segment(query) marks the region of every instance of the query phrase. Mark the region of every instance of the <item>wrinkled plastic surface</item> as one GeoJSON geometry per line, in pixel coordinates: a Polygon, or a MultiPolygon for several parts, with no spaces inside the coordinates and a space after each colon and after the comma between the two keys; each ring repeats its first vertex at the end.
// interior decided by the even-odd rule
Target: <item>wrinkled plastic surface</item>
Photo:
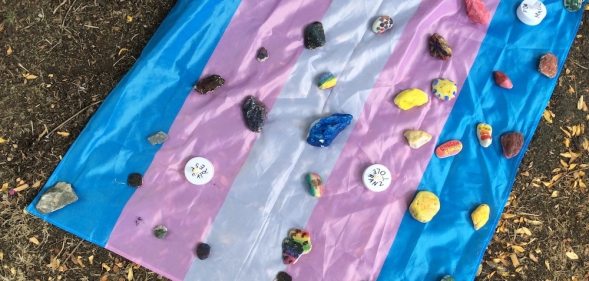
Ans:
{"type": "Polygon", "coordinates": [[[536,27],[524,26],[515,16],[516,1],[486,0],[486,6],[494,16],[489,26],[471,23],[461,0],[429,1],[270,0],[212,1],[179,1],[141,55],[135,66],[105,101],[48,181],[45,189],[60,180],[72,183],[81,200],[53,214],[41,215],[34,208],[35,198],[28,211],[70,232],[120,254],[174,280],[272,280],[279,271],[287,271],[297,280],[436,280],[449,273],[459,280],[472,279],[508,196],[522,154],[510,160],[502,159],[499,141],[501,132],[516,130],[523,132],[527,146],[557,80],[543,77],[536,70],[538,57],[546,51],[554,52],[563,64],[581,18],[581,13],[567,13],[559,0],[545,1],[550,11],[544,23],[536,27]],[[391,103],[397,93],[413,86],[431,93],[431,80],[442,77],[456,81],[459,91],[457,98],[448,102],[433,98],[424,106],[403,112],[391,103]],[[327,148],[312,147],[304,141],[310,124],[317,118],[341,111],[355,116],[352,124],[327,148]],[[441,212],[428,224],[417,223],[407,213],[407,206],[417,190],[431,190],[441,198],[441,212]],[[291,228],[304,228],[311,233],[313,249],[292,266],[282,264],[281,244],[291,228]],[[268,118],[261,134],[247,130],[240,108],[244,98],[252,94],[268,106],[268,118]],[[208,158],[215,167],[215,178],[207,185],[193,186],[182,175],[185,161],[197,156],[208,158]],[[391,187],[382,193],[371,192],[362,185],[361,172],[374,162],[386,165],[394,178],[391,187]],[[318,19],[324,24],[328,44],[317,50],[303,50],[303,27],[318,19]],[[434,31],[444,36],[453,48],[453,57],[446,62],[429,57],[426,40],[434,31]],[[217,73],[226,80],[226,85],[203,97],[190,89],[197,78],[217,73]],[[432,154],[437,144],[457,138],[465,144],[461,155],[439,160],[432,154]],[[433,140],[416,151],[409,148],[403,136],[405,129],[421,129],[435,136],[433,140]],[[480,202],[491,205],[491,221],[475,233],[468,215],[480,202]],[[486,149],[479,147],[475,129],[479,121],[493,124],[494,144],[486,149]],[[326,184],[321,199],[310,195],[303,176],[312,171],[321,175],[326,184]],[[396,25],[389,32],[376,35],[369,30],[373,18],[384,13],[392,17],[396,25]],[[316,76],[328,71],[338,77],[338,86],[327,91],[317,89],[316,76]],[[494,86],[492,71],[503,70],[513,79],[514,89],[510,91],[494,86]],[[200,241],[211,245],[211,256],[203,262],[195,257],[195,247],[200,241]],[[163,145],[151,146],[146,137],[159,130],[168,132],[169,138],[163,145]],[[128,173],[144,173],[143,186],[136,190],[125,185],[128,173]],[[169,231],[165,239],[156,239],[151,232],[156,225],[165,225],[169,231]],[[269,60],[257,62],[256,51],[263,46],[269,51],[269,60]]]}

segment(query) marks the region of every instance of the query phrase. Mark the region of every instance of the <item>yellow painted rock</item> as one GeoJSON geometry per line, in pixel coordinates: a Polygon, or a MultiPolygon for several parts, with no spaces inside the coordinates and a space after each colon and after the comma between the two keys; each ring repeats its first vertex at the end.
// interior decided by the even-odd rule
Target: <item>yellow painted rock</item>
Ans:
{"type": "Polygon", "coordinates": [[[416,130],[408,130],[404,132],[404,135],[410,147],[414,149],[417,149],[429,142],[432,138],[432,135],[424,131],[416,130]]]}
{"type": "Polygon", "coordinates": [[[418,221],[424,223],[430,222],[438,212],[440,208],[440,202],[438,197],[434,193],[427,191],[419,191],[415,197],[409,208],[411,215],[418,221]]]}
{"type": "Polygon", "coordinates": [[[471,217],[475,230],[478,230],[484,226],[485,226],[489,219],[490,213],[490,209],[489,205],[485,204],[481,204],[471,213],[471,217]]]}
{"type": "Polygon", "coordinates": [[[394,102],[397,106],[403,110],[408,110],[415,107],[421,106],[425,104],[429,101],[428,95],[423,91],[419,89],[413,88],[412,89],[408,89],[401,92],[395,97],[394,102]]]}

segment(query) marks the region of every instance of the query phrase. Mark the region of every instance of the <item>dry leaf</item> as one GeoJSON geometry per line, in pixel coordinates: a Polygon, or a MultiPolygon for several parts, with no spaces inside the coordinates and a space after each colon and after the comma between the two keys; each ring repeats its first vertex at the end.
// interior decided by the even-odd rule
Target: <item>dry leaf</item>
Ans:
{"type": "Polygon", "coordinates": [[[129,23],[133,22],[133,17],[129,15],[127,15],[126,18],[127,23],[129,23]]]}
{"type": "Polygon", "coordinates": [[[132,267],[129,267],[127,276],[127,280],[129,281],[133,280],[133,271],[132,267]]]}
{"type": "Polygon", "coordinates": [[[39,181],[34,182],[32,186],[33,188],[37,188],[40,187],[41,183],[41,181],[37,180],[39,181]]]}
{"type": "Polygon", "coordinates": [[[121,56],[123,53],[128,51],[128,49],[126,48],[121,48],[118,53],[118,56],[121,56]]]}
{"type": "Polygon", "coordinates": [[[571,251],[570,252],[566,252],[566,255],[569,259],[574,260],[578,260],[579,258],[577,254],[571,251]]]}
{"type": "Polygon", "coordinates": [[[1,137],[0,138],[0,144],[3,144],[7,142],[7,140],[1,137]]]}
{"type": "Polygon", "coordinates": [[[34,244],[36,245],[40,245],[40,243],[37,238],[33,236],[34,237],[29,238],[29,241],[34,244]]]}
{"type": "Polygon", "coordinates": [[[584,96],[582,94],[578,101],[577,105],[577,109],[585,112],[589,111],[587,105],[584,100],[584,96]]]}
{"type": "Polygon", "coordinates": [[[521,253],[525,252],[525,249],[523,247],[515,245],[512,245],[511,248],[516,252],[521,253]]]}
{"type": "Polygon", "coordinates": [[[94,258],[93,254],[92,256],[89,256],[88,259],[90,264],[93,264],[94,258]]]}
{"type": "Polygon", "coordinates": [[[111,269],[112,268],[105,263],[102,263],[102,268],[104,268],[108,273],[111,269]]]}
{"type": "Polygon", "coordinates": [[[4,258],[4,254],[1,250],[0,252],[0,260],[1,262],[4,258]]]}
{"type": "Polygon", "coordinates": [[[526,227],[522,227],[516,230],[517,235],[518,234],[524,234],[528,236],[532,236],[532,235],[531,231],[527,228],[526,227]]]}
{"type": "Polygon", "coordinates": [[[10,47],[12,46],[8,46],[7,50],[6,51],[7,56],[8,56],[12,55],[13,51],[14,50],[10,47]]]}
{"type": "Polygon", "coordinates": [[[520,264],[518,259],[516,255],[515,254],[511,254],[510,257],[512,263],[515,268],[519,267],[520,264]]]}
{"type": "Polygon", "coordinates": [[[548,110],[545,110],[543,114],[544,119],[545,119],[548,124],[552,124],[553,122],[553,117],[555,117],[555,115],[552,111],[548,110]]]}
{"type": "Polygon", "coordinates": [[[68,132],[64,131],[61,131],[57,132],[57,134],[63,137],[67,137],[71,134],[68,132]]]}
{"type": "Polygon", "coordinates": [[[559,191],[553,191],[551,195],[552,198],[557,198],[559,195],[559,191]]]}
{"type": "Polygon", "coordinates": [[[28,187],[29,189],[29,185],[27,184],[23,184],[21,185],[20,185],[15,188],[14,189],[15,192],[19,192],[27,189],[28,187]]]}
{"type": "Polygon", "coordinates": [[[569,138],[564,138],[564,141],[563,142],[566,148],[570,148],[570,146],[571,142],[569,138]]]}
{"type": "Polygon", "coordinates": [[[52,257],[50,264],[49,264],[46,266],[53,270],[57,270],[60,266],[60,262],[56,257],[52,257]]]}
{"type": "Polygon", "coordinates": [[[28,73],[24,73],[26,74],[23,74],[23,77],[27,80],[34,80],[38,78],[38,76],[33,74],[28,73]]]}

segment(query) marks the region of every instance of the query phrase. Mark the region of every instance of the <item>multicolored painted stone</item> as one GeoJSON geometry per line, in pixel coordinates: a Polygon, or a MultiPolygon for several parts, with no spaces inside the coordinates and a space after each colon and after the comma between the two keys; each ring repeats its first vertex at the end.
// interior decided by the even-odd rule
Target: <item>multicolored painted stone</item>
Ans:
{"type": "Polygon", "coordinates": [[[516,132],[510,132],[502,135],[501,138],[501,142],[503,154],[507,159],[511,159],[519,154],[523,146],[524,138],[522,133],[516,132]]]}
{"type": "Polygon", "coordinates": [[[435,96],[439,99],[445,101],[451,100],[455,98],[456,96],[457,91],[457,87],[456,83],[451,80],[438,78],[439,79],[434,79],[432,82],[432,91],[435,96]]]}
{"type": "Polygon", "coordinates": [[[403,110],[407,110],[424,105],[429,101],[428,95],[423,91],[419,89],[415,88],[411,88],[401,92],[396,96],[393,103],[403,110]]]}
{"type": "Polygon", "coordinates": [[[322,47],[326,44],[326,38],[323,26],[321,22],[314,22],[308,25],[307,25],[304,31],[304,42],[305,48],[313,50],[314,49],[322,47]]]}
{"type": "Polygon", "coordinates": [[[492,143],[492,126],[486,123],[479,123],[477,126],[477,137],[481,146],[485,148],[489,147],[492,143]]]}
{"type": "Polygon", "coordinates": [[[572,12],[576,12],[580,10],[583,6],[583,0],[564,0],[564,5],[567,11],[572,12]]]}
{"type": "Polygon", "coordinates": [[[440,202],[438,197],[433,193],[429,191],[419,191],[413,200],[409,208],[410,213],[413,218],[420,222],[425,223],[430,222],[440,209],[440,202]]]}
{"type": "Polygon", "coordinates": [[[338,135],[348,126],[349,126],[353,118],[353,115],[337,113],[317,120],[311,124],[307,138],[307,143],[313,146],[320,147],[325,147],[329,146],[338,135]]]}
{"type": "Polygon", "coordinates": [[[330,73],[331,72],[327,72],[320,75],[317,82],[318,87],[322,90],[330,89],[336,86],[337,82],[337,79],[334,74],[330,73]]]}
{"type": "Polygon", "coordinates": [[[257,61],[262,62],[266,61],[269,57],[269,54],[267,49],[263,47],[262,47],[260,48],[259,48],[256,54],[256,57],[257,61]]]}
{"type": "Polygon", "coordinates": [[[311,237],[307,231],[299,229],[293,229],[289,231],[289,232],[287,237],[283,240],[282,245],[282,258],[284,264],[295,264],[301,256],[310,252],[312,248],[311,237]]]}
{"type": "Polygon", "coordinates": [[[372,27],[372,31],[377,34],[381,34],[389,30],[393,27],[393,20],[388,16],[379,16],[373,23],[372,27]]]}
{"type": "Polygon", "coordinates": [[[427,143],[432,139],[432,135],[424,131],[418,130],[406,130],[404,133],[405,138],[406,138],[409,145],[412,149],[418,149],[427,143]]]}
{"type": "Polygon", "coordinates": [[[312,196],[319,198],[322,196],[324,188],[323,183],[323,182],[320,175],[316,173],[310,173],[306,175],[306,180],[309,186],[309,191],[312,196]]]}
{"type": "Polygon", "coordinates": [[[261,132],[267,117],[267,111],[266,107],[263,102],[262,102],[253,96],[248,96],[244,101],[242,106],[242,110],[246,126],[250,131],[258,133],[261,132]]]}
{"type": "Polygon", "coordinates": [[[195,87],[195,90],[199,93],[204,95],[214,91],[215,90],[224,85],[225,81],[221,76],[214,74],[209,76],[208,76],[198,81],[198,82],[195,87]]]}
{"type": "Polygon", "coordinates": [[[463,147],[461,141],[457,140],[452,140],[442,144],[436,148],[435,153],[438,158],[445,158],[449,157],[454,156],[460,153],[463,147]]]}
{"type": "Polygon", "coordinates": [[[547,9],[545,5],[541,1],[537,0],[523,0],[517,9],[516,13],[519,20],[525,24],[530,26],[534,26],[538,25],[543,21],[547,14],[547,9]]]}
{"type": "Polygon", "coordinates": [[[487,8],[482,0],[465,0],[465,4],[467,12],[468,18],[475,23],[487,25],[490,21],[490,16],[491,18],[490,12],[487,8]]]}
{"type": "Polygon", "coordinates": [[[540,58],[538,70],[541,73],[547,77],[551,78],[555,78],[557,74],[558,70],[558,59],[555,55],[551,53],[548,53],[544,55],[540,58]]]}
{"type": "Polygon", "coordinates": [[[449,44],[444,37],[443,37],[439,34],[435,33],[429,37],[429,51],[431,55],[432,56],[439,59],[444,60],[445,60],[449,59],[452,55],[452,50],[449,44]]]}
{"type": "Polygon", "coordinates": [[[490,206],[486,204],[481,204],[471,213],[471,217],[473,224],[474,230],[478,230],[485,226],[489,219],[490,213],[490,206]]]}
{"type": "Polygon", "coordinates": [[[496,84],[501,87],[507,89],[511,89],[513,88],[513,84],[510,78],[504,73],[500,71],[494,71],[493,76],[494,74],[494,79],[496,84]]]}
{"type": "Polygon", "coordinates": [[[168,232],[168,230],[166,226],[162,225],[157,225],[159,226],[154,227],[153,232],[154,236],[159,239],[163,239],[167,236],[168,232]]]}

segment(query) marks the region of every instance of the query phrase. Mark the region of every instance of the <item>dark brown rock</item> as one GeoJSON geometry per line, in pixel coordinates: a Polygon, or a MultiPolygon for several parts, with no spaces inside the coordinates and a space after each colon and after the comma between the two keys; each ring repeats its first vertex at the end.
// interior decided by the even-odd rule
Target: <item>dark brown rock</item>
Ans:
{"type": "Polygon", "coordinates": [[[199,81],[195,87],[196,91],[201,94],[207,94],[210,92],[212,92],[220,87],[224,85],[225,81],[221,76],[214,74],[200,80],[199,81]]]}
{"type": "Polygon", "coordinates": [[[509,132],[511,133],[506,133],[501,136],[501,143],[503,151],[503,155],[508,159],[511,159],[519,154],[523,146],[524,139],[522,134],[518,132],[509,132]]]}
{"type": "Polygon", "coordinates": [[[442,60],[446,60],[450,58],[452,55],[452,50],[445,38],[444,38],[440,35],[436,33],[435,33],[429,37],[429,50],[430,54],[434,57],[442,60]]]}

